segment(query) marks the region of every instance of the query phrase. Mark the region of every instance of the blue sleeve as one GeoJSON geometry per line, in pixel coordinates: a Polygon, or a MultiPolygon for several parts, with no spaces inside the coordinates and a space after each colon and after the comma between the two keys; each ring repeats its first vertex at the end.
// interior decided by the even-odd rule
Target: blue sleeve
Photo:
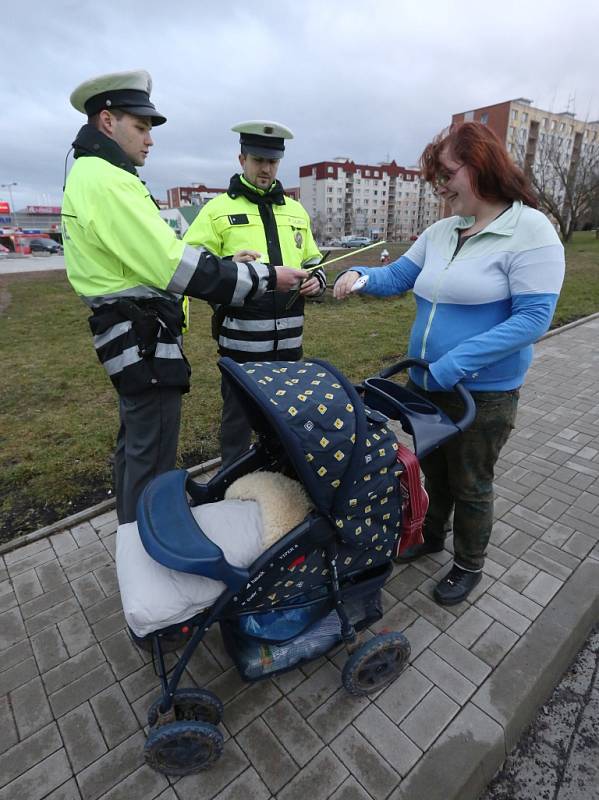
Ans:
{"type": "Polygon", "coordinates": [[[509,318],[481,334],[470,338],[464,341],[430,365],[429,369],[435,380],[443,389],[450,390],[461,379],[474,373],[478,370],[514,353],[535,342],[549,327],[559,295],[552,293],[548,294],[527,294],[515,295],[512,299],[512,313],[509,318]]]}
{"type": "Polygon", "coordinates": [[[373,268],[363,267],[352,267],[352,271],[358,272],[362,275],[368,275],[369,280],[360,293],[378,296],[390,296],[400,294],[412,289],[420,272],[420,268],[404,255],[394,262],[384,267],[373,268]]]}

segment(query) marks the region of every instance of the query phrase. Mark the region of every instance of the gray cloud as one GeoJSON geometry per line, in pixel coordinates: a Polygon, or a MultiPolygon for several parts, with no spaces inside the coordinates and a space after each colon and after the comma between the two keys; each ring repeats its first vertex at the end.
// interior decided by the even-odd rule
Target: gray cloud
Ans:
{"type": "Polygon", "coordinates": [[[574,107],[579,117],[599,118],[599,95],[595,89],[599,58],[594,37],[599,19],[599,6],[591,1],[509,0],[493,5],[472,0],[415,2],[373,0],[368,4],[351,0],[280,0],[208,4],[184,0],[176,5],[150,0],[86,2],[32,0],[25,5],[5,4],[2,43],[4,72],[0,87],[0,183],[18,181],[14,194],[17,205],[60,202],[65,154],[83,119],[67,102],[71,91],[81,81],[101,72],[144,67],[153,74],[155,105],[170,118],[168,124],[155,130],[156,145],[142,174],[155,194],[164,198],[167,187],[197,181],[224,187],[236,167],[237,141],[229,126],[245,118],[270,118],[286,123],[295,133],[279,172],[285,185],[298,185],[298,165],[341,155],[372,163],[390,157],[405,165],[414,164],[427,141],[448,123],[452,113],[524,95],[534,100],[535,105],[558,111],[574,107]]]}

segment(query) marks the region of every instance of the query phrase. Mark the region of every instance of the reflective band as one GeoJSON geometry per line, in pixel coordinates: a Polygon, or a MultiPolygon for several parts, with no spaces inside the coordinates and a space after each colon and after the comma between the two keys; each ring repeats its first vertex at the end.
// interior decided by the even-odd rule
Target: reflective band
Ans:
{"type": "MultiPolygon", "coordinates": [[[[219,345],[228,349],[233,350],[249,352],[268,352],[275,349],[275,343],[273,340],[260,342],[239,340],[221,336],[219,338],[219,345]]],[[[282,350],[299,348],[302,343],[302,337],[295,337],[293,338],[279,340],[277,350],[282,350]]]]}
{"type": "Polygon", "coordinates": [[[203,247],[194,248],[186,245],[178,265],[167,287],[169,291],[177,292],[183,294],[190,282],[198,266],[199,260],[202,253],[207,251],[203,247]]]}
{"type": "Polygon", "coordinates": [[[254,332],[278,330],[289,328],[303,327],[304,321],[304,316],[287,317],[279,320],[272,319],[258,320],[234,319],[226,317],[223,324],[223,328],[232,331],[237,331],[254,332]]]}
{"type": "MultiPolygon", "coordinates": [[[[243,305],[245,299],[252,289],[253,286],[250,273],[245,263],[238,262],[234,262],[237,267],[237,279],[232,299],[231,300],[230,305],[235,306],[239,306],[243,305]]],[[[256,263],[252,262],[255,269],[258,265],[256,263]]]]}
{"type": "Polygon", "coordinates": [[[122,298],[140,299],[161,298],[172,302],[179,300],[180,295],[171,292],[163,291],[154,287],[140,286],[136,286],[106,295],[96,296],[81,296],[83,301],[91,308],[96,308],[103,305],[113,303],[122,298]]]}
{"type": "Polygon", "coordinates": [[[314,266],[319,264],[322,258],[318,257],[314,257],[312,258],[307,260],[303,262],[302,263],[302,268],[310,266],[314,266]]]}
{"type": "Polygon", "coordinates": [[[159,342],[156,347],[155,353],[155,357],[167,359],[182,359],[182,354],[178,344],[173,344],[161,343],[159,342]]]}
{"type": "Polygon", "coordinates": [[[269,278],[269,269],[267,265],[260,262],[251,262],[258,276],[260,281],[260,285],[258,290],[258,294],[261,294],[266,288],[269,278]]]}
{"type": "Polygon", "coordinates": [[[123,351],[120,355],[103,362],[103,365],[109,375],[113,375],[121,371],[126,367],[143,359],[137,346],[133,346],[123,351]]]}
{"type": "Polygon", "coordinates": [[[109,342],[129,331],[133,325],[130,319],[116,324],[103,333],[93,336],[94,348],[99,349],[109,342]]]}

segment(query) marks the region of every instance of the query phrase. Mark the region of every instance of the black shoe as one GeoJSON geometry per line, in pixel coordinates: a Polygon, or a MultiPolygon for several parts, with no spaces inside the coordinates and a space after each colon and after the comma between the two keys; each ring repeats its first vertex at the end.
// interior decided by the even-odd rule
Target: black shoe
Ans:
{"type": "Polygon", "coordinates": [[[482,572],[473,572],[467,571],[454,564],[448,574],[438,583],[433,592],[434,599],[441,605],[454,605],[463,601],[474,588],[482,580],[482,572]]]}
{"type": "Polygon", "coordinates": [[[393,559],[398,563],[407,563],[418,559],[429,554],[434,553],[442,552],[444,548],[442,544],[441,545],[424,541],[424,542],[409,547],[393,559]]]}

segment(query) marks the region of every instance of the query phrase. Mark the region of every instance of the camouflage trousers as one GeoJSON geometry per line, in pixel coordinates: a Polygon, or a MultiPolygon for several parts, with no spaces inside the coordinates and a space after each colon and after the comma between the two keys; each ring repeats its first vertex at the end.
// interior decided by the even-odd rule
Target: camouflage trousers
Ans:
{"type": "MultiPolygon", "coordinates": [[[[424,525],[424,537],[427,542],[443,545],[450,517],[453,510],[454,560],[457,565],[468,570],[478,571],[482,568],[493,525],[493,485],[495,465],[515,423],[519,394],[519,390],[492,392],[472,392],[477,410],[475,419],[471,427],[421,460],[421,466],[430,503],[424,525]]],[[[424,391],[410,381],[408,387],[427,398],[445,412],[452,420],[457,421],[463,414],[463,407],[456,393],[424,391]]]]}

